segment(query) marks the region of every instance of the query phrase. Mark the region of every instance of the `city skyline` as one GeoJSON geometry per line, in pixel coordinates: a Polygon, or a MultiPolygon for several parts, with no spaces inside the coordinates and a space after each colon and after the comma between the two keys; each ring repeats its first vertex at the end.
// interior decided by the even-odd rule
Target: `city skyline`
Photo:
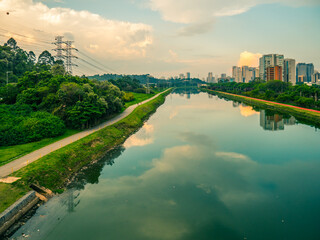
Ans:
{"type": "MultiPolygon", "coordinates": [[[[318,15],[320,8],[318,1],[310,0],[303,3],[296,1],[258,1],[254,2],[244,0],[239,3],[231,1],[227,3],[220,1],[168,1],[151,0],[141,1],[122,0],[116,2],[96,0],[94,4],[82,0],[78,1],[71,0],[61,1],[48,0],[44,1],[34,0],[0,0],[0,6],[3,10],[0,15],[1,27],[0,40],[2,44],[11,36],[15,37],[19,45],[28,50],[34,50],[38,55],[41,50],[50,50],[54,47],[47,44],[53,42],[56,35],[64,35],[66,39],[75,41],[75,46],[117,72],[125,74],[138,74],[149,73],[157,77],[179,76],[180,73],[190,72],[192,76],[207,77],[209,71],[215,74],[226,73],[231,76],[233,65],[257,67],[259,57],[264,54],[273,53],[279,53],[289,58],[295,59],[296,63],[305,62],[314,64],[315,69],[320,69],[319,53],[320,47],[318,43],[320,39],[320,35],[315,29],[320,23],[318,15]],[[270,39],[266,33],[272,31],[278,37],[270,39]]],[[[80,69],[88,75],[104,72],[90,69],[80,69]]]]}

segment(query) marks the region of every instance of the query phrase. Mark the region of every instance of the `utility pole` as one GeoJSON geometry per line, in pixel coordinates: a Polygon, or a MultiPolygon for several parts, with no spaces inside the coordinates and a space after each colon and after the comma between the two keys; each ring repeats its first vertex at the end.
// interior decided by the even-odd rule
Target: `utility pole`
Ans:
{"type": "Polygon", "coordinates": [[[149,81],[149,75],[147,75],[147,86],[146,93],[149,94],[150,94],[149,81]]]}
{"type": "Polygon", "coordinates": [[[62,41],[62,40],[64,36],[56,36],[55,39],[57,41],[52,44],[56,45],[56,48],[52,50],[56,51],[56,57],[55,55],[56,60],[62,60],[64,59],[63,50],[64,52],[63,44],[66,42],[62,41]]]}
{"type": "Polygon", "coordinates": [[[11,71],[7,71],[6,74],[7,86],[9,82],[8,74],[13,72],[11,71]]]}
{"type": "Polygon", "coordinates": [[[72,66],[77,66],[77,65],[72,63],[72,58],[79,58],[77,57],[72,54],[72,50],[77,50],[76,48],[72,47],[72,45],[73,41],[66,41],[65,44],[66,44],[66,48],[63,50],[67,53],[65,54],[66,62],[66,72],[71,75],[72,75],[72,66]]]}

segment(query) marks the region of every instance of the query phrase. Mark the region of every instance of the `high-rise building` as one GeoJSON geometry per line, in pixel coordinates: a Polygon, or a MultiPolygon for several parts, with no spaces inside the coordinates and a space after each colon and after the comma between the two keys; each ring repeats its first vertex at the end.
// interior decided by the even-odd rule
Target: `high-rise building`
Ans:
{"type": "Polygon", "coordinates": [[[249,70],[249,75],[250,81],[252,81],[259,77],[259,70],[258,68],[250,67],[249,70]]]}
{"type": "Polygon", "coordinates": [[[278,80],[282,81],[283,80],[283,76],[282,72],[283,74],[282,67],[280,66],[269,66],[271,67],[267,67],[267,79],[266,79],[267,81],[274,80],[278,80]]]}
{"type": "Polygon", "coordinates": [[[208,73],[207,82],[209,83],[213,83],[213,73],[211,72],[208,73]]]}
{"type": "Polygon", "coordinates": [[[191,79],[191,75],[190,72],[188,72],[186,73],[186,77],[189,81],[191,79]]]}
{"type": "Polygon", "coordinates": [[[320,85],[320,73],[316,71],[313,75],[312,79],[312,83],[320,85]]]}
{"type": "Polygon", "coordinates": [[[259,74],[259,68],[255,68],[255,78],[259,78],[260,77],[259,74]]]}
{"type": "Polygon", "coordinates": [[[278,66],[282,67],[282,74],[283,76],[284,59],[284,55],[276,54],[267,54],[269,55],[264,55],[260,58],[259,63],[259,74],[261,79],[263,80],[267,80],[267,68],[269,67],[273,67],[278,66]]]}
{"type": "Polygon", "coordinates": [[[242,76],[243,82],[247,83],[250,82],[252,77],[248,66],[242,66],[242,76]]]}
{"type": "Polygon", "coordinates": [[[222,73],[221,76],[221,78],[226,78],[227,77],[225,73],[222,73]]]}
{"type": "Polygon", "coordinates": [[[234,66],[233,65],[232,72],[232,78],[234,78],[234,81],[240,83],[238,82],[243,82],[242,75],[242,71],[240,67],[234,66]]]}
{"type": "Polygon", "coordinates": [[[314,65],[311,63],[308,64],[304,63],[298,63],[296,67],[296,71],[297,81],[298,81],[300,76],[303,76],[303,82],[310,82],[312,81],[312,77],[314,73],[314,65]]]}
{"type": "Polygon", "coordinates": [[[296,68],[295,59],[285,59],[284,62],[284,82],[291,83],[293,85],[295,85],[297,80],[296,79],[296,68]]]}

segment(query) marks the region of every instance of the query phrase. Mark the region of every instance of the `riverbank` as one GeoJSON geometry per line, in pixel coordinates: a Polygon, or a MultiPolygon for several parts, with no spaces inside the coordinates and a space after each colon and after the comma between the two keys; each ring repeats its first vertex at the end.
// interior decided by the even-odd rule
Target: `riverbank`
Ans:
{"type": "MultiPolygon", "coordinates": [[[[106,152],[123,143],[127,138],[141,127],[143,123],[160,105],[164,103],[166,95],[170,94],[170,90],[150,101],[138,107],[128,116],[114,124],[97,131],[81,139],[55,151],[43,157],[10,175],[21,179],[7,186],[6,191],[0,191],[0,213],[16,201],[22,194],[28,192],[30,184],[35,183],[50,189],[57,193],[62,192],[68,180],[82,168],[86,165],[102,158],[106,152]]],[[[0,188],[3,187],[1,183],[0,188]]]]}
{"type": "Polygon", "coordinates": [[[246,104],[255,106],[265,108],[276,111],[280,111],[291,115],[301,122],[311,124],[317,127],[320,127],[320,112],[312,109],[300,108],[300,107],[284,104],[254,98],[238,95],[224,92],[216,91],[202,88],[202,91],[215,94],[222,97],[225,97],[232,100],[239,101],[240,101],[246,104]]]}
{"type": "MultiPolygon", "coordinates": [[[[56,137],[43,139],[39,141],[11,146],[0,146],[0,166],[2,166],[11,162],[28,154],[47,146],[51,144],[59,141],[81,132],[81,130],[67,129],[65,133],[63,135],[56,137]]],[[[126,103],[123,109],[123,111],[129,107],[133,105],[144,101],[151,98],[157,94],[154,94],[133,93],[135,98],[134,100],[126,103]]],[[[118,114],[114,114],[104,121],[111,119],[117,115],[118,114]]]]}

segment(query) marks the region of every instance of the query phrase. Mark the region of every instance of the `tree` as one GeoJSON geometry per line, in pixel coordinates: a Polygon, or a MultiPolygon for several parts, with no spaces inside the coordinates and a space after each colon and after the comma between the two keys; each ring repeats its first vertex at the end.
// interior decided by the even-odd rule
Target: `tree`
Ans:
{"type": "Polygon", "coordinates": [[[6,44],[5,42],[5,46],[8,46],[15,50],[18,48],[17,43],[15,39],[11,37],[7,42],[6,44]]]}
{"type": "Polygon", "coordinates": [[[51,69],[51,71],[53,75],[54,76],[61,75],[65,75],[66,71],[65,73],[65,69],[63,65],[58,64],[54,64],[51,69]]]}
{"type": "Polygon", "coordinates": [[[54,58],[51,54],[51,53],[46,50],[42,52],[39,56],[38,60],[38,64],[43,65],[48,65],[52,66],[54,63],[54,58]]]}
{"type": "Polygon", "coordinates": [[[36,56],[34,52],[33,51],[29,51],[28,56],[28,62],[32,64],[33,66],[35,64],[36,60],[36,56]]]}

